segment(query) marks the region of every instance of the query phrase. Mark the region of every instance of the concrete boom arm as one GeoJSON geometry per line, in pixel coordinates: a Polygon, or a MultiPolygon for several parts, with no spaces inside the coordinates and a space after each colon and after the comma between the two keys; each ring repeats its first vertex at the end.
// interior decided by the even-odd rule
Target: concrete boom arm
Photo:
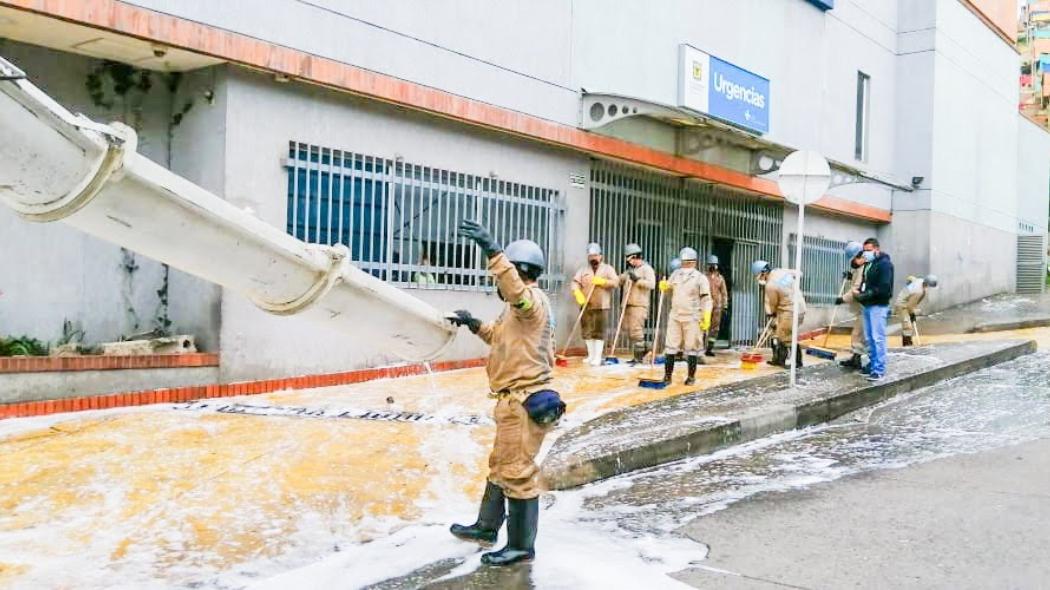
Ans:
{"type": "Polygon", "coordinates": [[[31,83],[18,69],[0,57],[0,200],[27,220],[39,222],[58,221],[244,295],[270,314],[315,316],[408,361],[427,361],[439,355],[455,337],[455,330],[437,309],[349,264],[347,247],[306,244],[136,153],[136,132],[123,124],[100,125],[81,115],[72,114],[31,83]]]}

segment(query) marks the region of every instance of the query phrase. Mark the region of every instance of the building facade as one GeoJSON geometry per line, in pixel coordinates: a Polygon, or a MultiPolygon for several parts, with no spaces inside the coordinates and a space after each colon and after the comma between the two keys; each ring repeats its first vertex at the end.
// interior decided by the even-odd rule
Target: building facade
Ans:
{"type": "MultiPolygon", "coordinates": [[[[796,245],[794,207],[784,203],[775,184],[777,163],[793,149],[817,149],[832,162],[835,180],[827,196],[808,210],[803,246],[809,327],[823,324],[842,280],[844,242],[877,235],[897,262],[898,274],[941,274],[937,308],[1017,288],[1034,235],[1045,236],[1050,188],[1050,138],[1019,115],[1017,101],[1018,52],[1001,1],[778,0],[623,2],[614,10],[595,0],[519,2],[356,2],[273,0],[261,11],[257,3],[93,0],[61,4],[32,0],[0,0],[0,53],[64,105],[98,120],[123,120],[140,132],[140,148],[148,157],[306,242],[347,245],[359,267],[443,309],[468,308],[485,318],[502,306],[483,272],[478,252],[454,232],[459,219],[479,216],[505,241],[529,236],[547,249],[550,269],[543,281],[557,305],[559,344],[567,336],[576,312],[565,279],[584,261],[587,242],[600,241],[615,266],[627,242],[640,242],[660,273],[682,245],[720,256],[731,283],[731,315],[721,337],[739,345],[755,339],[761,294],[746,270],[756,257],[787,266],[796,245]]],[[[95,342],[156,330],[195,334],[200,347],[220,352],[223,381],[352,370],[398,361],[370,345],[368,333],[352,338],[321,325],[268,315],[238,295],[60,226],[30,224],[0,208],[0,334],[26,334],[53,341],[73,327],[95,342]]],[[[459,338],[446,353],[448,359],[478,358],[485,350],[475,339],[459,338]]]]}

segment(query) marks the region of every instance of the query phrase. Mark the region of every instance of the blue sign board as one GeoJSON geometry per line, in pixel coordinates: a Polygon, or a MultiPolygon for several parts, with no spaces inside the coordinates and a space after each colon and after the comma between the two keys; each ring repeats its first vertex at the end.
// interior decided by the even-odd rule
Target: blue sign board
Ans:
{"type": "Polygon", "coordinates": [[[769,132],[770,82],[765,78],[687,45],[682,45],[680,49],[679,98],[680,105],[714,117],[743,128],[762,134],[769,132]]]}

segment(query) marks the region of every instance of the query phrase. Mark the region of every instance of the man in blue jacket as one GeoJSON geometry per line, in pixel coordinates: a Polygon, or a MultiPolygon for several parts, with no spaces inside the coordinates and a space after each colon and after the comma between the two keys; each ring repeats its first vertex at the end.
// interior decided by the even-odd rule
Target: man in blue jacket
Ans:
{"type": "Polygon", "coordinates": [[[862,372],[868,373],[868,380],[874,382],[881,380],[885,375],[887,350],[886,327],[894,281],[894,268],[889,255],[881,251],[877,238],[868,238],[863,245],[863,255],[866,262],[863,281],[859,287],[853,290],[853,298],[863,306],[864,327],[869,350],[870,363],[862,372]]]}

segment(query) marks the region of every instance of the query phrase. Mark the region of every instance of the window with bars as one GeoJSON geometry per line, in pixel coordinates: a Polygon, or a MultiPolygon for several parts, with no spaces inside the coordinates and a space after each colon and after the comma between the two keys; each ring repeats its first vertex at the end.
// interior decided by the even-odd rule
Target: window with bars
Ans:
{"type": "Polygon", "coordinates": [[[353,264],[379,278],[404,287],[475,290],[492,290],[493,284],[483,264],[481,251],[471,242],[459,236],[458,227],[463,218],[479,219],[503,245],[517,239],[532,239],[548,254],[548,267],[539,284],[551,291],[563,280],[559,257],[549,255],[561,250],[564,210],[561,194],[555,190],[517,182],[469,174],[291,141],[285,165],[288,169],[287,202],[287,232],[308,243],[347,245],[353,264]]]}
{"type": "MultiPolygon", "coordinates": [[[[802,258],[803,277],[801,283],[801,289],[808,305],[832,305],[839,295],[843,285],[843,272],[849,268],[844,252],[846,242],[815,237],[806,235],[804,239],[802,258]]],[[[788,252],[789,265],[794,265],[797,234],[791,233],[789,237],[788,252]]]]}

